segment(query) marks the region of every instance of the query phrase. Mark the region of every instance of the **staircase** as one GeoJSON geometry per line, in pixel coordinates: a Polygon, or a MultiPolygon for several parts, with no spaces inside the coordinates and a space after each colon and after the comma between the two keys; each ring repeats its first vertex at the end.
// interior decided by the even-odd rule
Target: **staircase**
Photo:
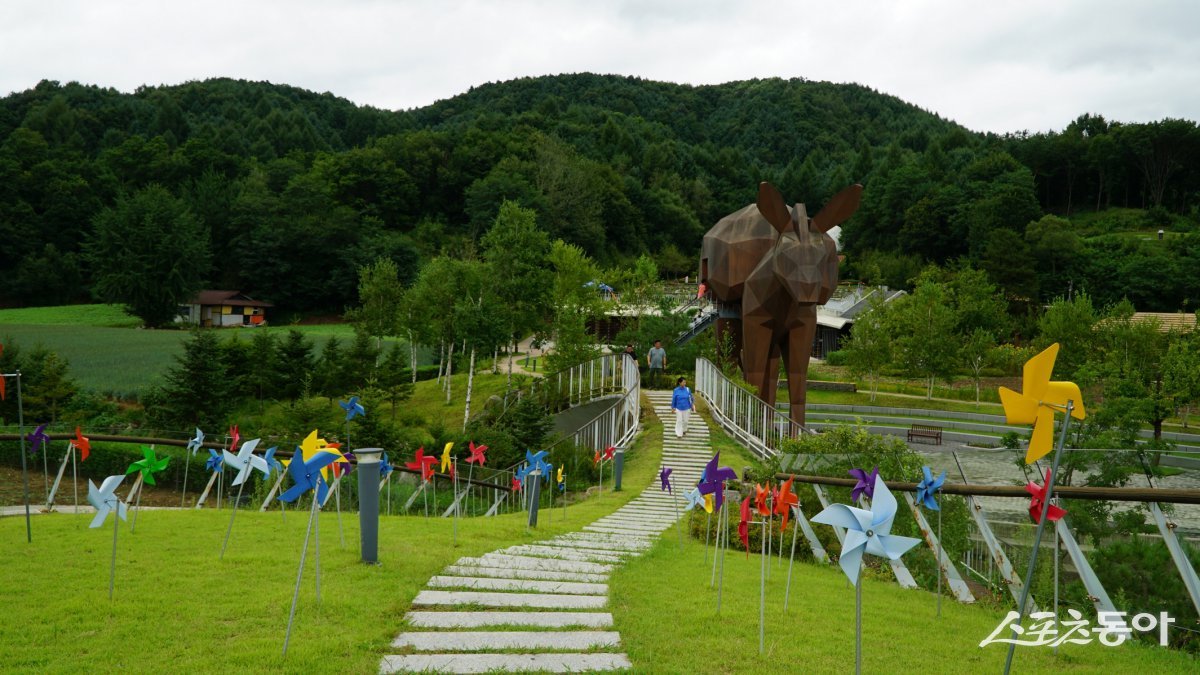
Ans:
{"type": "Polygon", "coordinates": [[[437,671],[459,673],[532,671],[553,672],[609,671],[633,668],[627,656],[620,652],[620,634],[612,629],[613,617],[607,609],[608,577],[617,566],[649,549],[656,537],[676,522],[682,511],[682,493],[695,484],[711,454],[708,431],[702,419],[695,415],[686,438],[676,439],[669,392],[648,391],[655,412],[664,422],[663,466],[671,466],[675,498],[660,489],[657,478],[640,495],[616,511],[576,531],[537,543],[506,547],[477,557],[462,557],[433,578],[414,600],[403,629],[390,646],[397,653],[383,657],[380,673],[437,671]]]}

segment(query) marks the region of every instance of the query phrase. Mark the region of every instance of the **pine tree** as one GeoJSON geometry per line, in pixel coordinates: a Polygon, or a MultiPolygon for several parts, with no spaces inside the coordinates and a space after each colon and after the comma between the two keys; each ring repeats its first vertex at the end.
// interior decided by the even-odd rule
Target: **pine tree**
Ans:
{"type": "Polygon", "coordinates": [[[377,383],[392,406],[391,417],[394,422],[398,404],[410,398],[414,390],[407,362],[409,357],[401,348],[399,344],[393,344],[378,368],[377,383]]]}
{"type": "Polygon", "coordinates": [[[215,333],[210,330],[196,330],[184,345],[184,353],[176,357],[176,364],[167,371],[162,388],[162,410],[157,412],[157,416],[182,428],[193,427],[212,429],[223,428],[225,420],[233,408],[233,401],[230,395],[228,374],[221,358],[221,348],[215,333]]]}
{"type": "Polygon", "coordinates": [[[306,382],[312,378],[314,366],[313,345],[300,331],[292,329],[279,345],[277,362],[279,397],[294,401],[305,392],[306,382]]]}

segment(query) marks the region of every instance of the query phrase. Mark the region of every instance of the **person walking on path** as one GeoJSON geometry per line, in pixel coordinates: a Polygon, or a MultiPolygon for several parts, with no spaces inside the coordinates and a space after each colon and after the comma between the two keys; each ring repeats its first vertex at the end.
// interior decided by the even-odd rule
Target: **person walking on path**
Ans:
{"type": "Polygon", "coordinates": [[[651,388],[657,388],[661,386],[660,380],[667,363],[666,353],[662,346],[661,340],[656,340],[653,347],[649,350],[647,358],[650,384],[651,388]]]}
{"type": "Polygon", "coordinates": [[[686,378],[678,377],[673,393],[671,406],[676,418],[675,431],[677,438],[682,438],[686,433],[691,411],[695,411],[695,406],[692,393],[686,385],[686,378]]]}

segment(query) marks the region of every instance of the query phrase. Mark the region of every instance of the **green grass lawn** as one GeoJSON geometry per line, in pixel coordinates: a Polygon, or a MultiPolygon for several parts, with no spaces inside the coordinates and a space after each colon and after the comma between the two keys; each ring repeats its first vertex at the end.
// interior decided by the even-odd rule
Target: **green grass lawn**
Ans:
{"type": "MultiPolygon", "coordinates": [[[[611,607],[624,648],[638,672],[685,673],[754,673],[769,672],[848,673],[854,669],[855,594],[839,567],[800,563],[795,564],[788,615],[782,610],[788,563],[774,558],[767,586],[765,654],[758,654],[760,556],[733,549],[727,552],[721,614],[716,615],[716,588],[710,588],[711,564],[704,564],[703,542],[687,538],[681,553],[676,532],[668,529],[651,552],[619,568],[610,579],[611,607]]],[[[905,590],[882,576],[865,579],[863,591],[863,673],[935,673],[1000,672],[1007,645],[978,646],[999,624],[1006,612],[990,607],[963,605],[944,598],[941,619],[935,618],[935,595],[921,591],[905,590]]],[[[1195,658],[1156,646],[1130,645],[1112,648],[1094,642],[1090,646],[1067,645],[1055,656],[1049,647],[1018,647],[1013,672],[1130,673],[1197,673],[1195,658]]]]}
{"type": "Polygon", "coordinates": [[[10,582],[0,585],[0,601],[10,614],[0,625],[0,671],[64,673],[84,672],[375,672],[393,637],[404,628],[403,614],[430,577],[461,556],[477,556],[504,546],[535,541],[578,528],[620,507],[655,479],[662,429],[651,414],[625,466],[625,491],[590,498],[568,507],[565,519],[544,516],[536,531],[526,531],[524,513],[459,520],[458,547],[451,546],[451,519],[394,516],[381,519],[379,567],[369,567],[357,562],[358,518],[343,515],[347,547],[339,547],[335,514],[321,515],[321,604],[316,603],[311,546],[288,657],[280,655],[306,521],[305,515],[289,509],[285,523],[278,512],[240,511],[227,555],[217,560],[229,511],[144,511],[139,516],[136,535],[123,523],[119,534],[115,600],[107,599],[112,520],[103,529],[87,529],[88,517],[63,514],[36,516],[33,544],[26,544],[23,518],[0,518],[0,564],[10,582]]]}

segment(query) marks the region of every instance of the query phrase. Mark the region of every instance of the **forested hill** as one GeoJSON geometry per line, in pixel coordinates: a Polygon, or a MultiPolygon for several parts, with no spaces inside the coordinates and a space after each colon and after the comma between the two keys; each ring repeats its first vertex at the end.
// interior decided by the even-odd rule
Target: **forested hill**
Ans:
{"type": "MultiPolygon", "coordinates": [[[[437,252],[468,255],[506,198],[536,209],[539,225],[609,265],[649,252],[667,274],[690,270],[703,231],[723,215],[752,201],[758,180],[773,179],[788,199],[817,207],[834,191],[855,180],[868,186],[862,211],[846,228],[853,274],[903,284],[914,266],[966,256],[987,267],[989,251],[1027,247],[1032,261],[1065,232],[1083,237],[1067,246],[1083,250],[1102,229],[1188,228],[1195,220],[1198,162],[1192,121],[1119,126],[1087,115],[1060,133],[998,138],[974,134],[917,107],[858,85],[771,79],[696,87],[615,76],[583,74],[522,79],[486,85],[418,110],[394,112],[359,106],[344,99],[287,86],[225,79],[140,89],[130,94],[85,85],[48,82],[0,99],[0,305],[41,304],[111,296],[115,285],[137,281],[112,278],[101,253],[114,234],[155,243],[145,251],[145,266],[168,262],[206,287],[237,288],[292,310],[340,309],[355,299],[355,269],[382,254],[394,258],[406,277],[437,252]],[[1109,213],[1110,207],[1135,207],[1136,214],[1119,210],[1119,228],[1092,217],[1078,233],[1054,220],[1030,237],[1027,227],[1045,214],[1109,213]],[[155,220],[175,223],[171,237],[146,229],[155,220]]],[[[1072,257],[1031,272],[1034,282],[997,278],[1013,296],[1035,297],[1055,292],[1063,281],[1091,289],[1103,275],[1072,257]]],[[[1154,291],[1160,309],[1200,295],[1185,285],[1154,291]]],[[[1186,259],[1150,266],[1165,273],[1186,259]]]]}

